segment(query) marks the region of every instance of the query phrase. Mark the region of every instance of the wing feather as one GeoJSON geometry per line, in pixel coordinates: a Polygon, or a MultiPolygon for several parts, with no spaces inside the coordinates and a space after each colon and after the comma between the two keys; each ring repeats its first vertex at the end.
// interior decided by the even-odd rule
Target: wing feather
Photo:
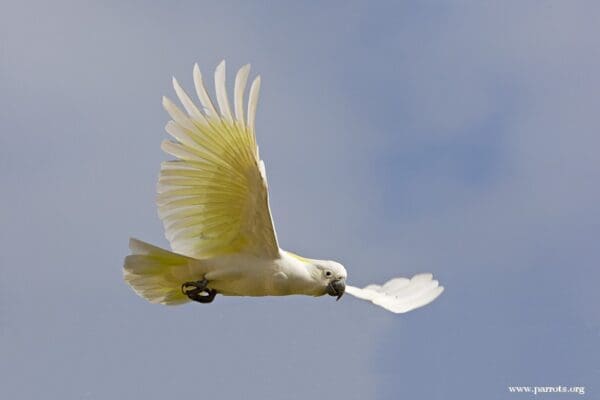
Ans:
{"type": "Polygon", "coordinates": [[[226,80],[225,61],[223,60],[217,67],[215,73],[215,86],[217,101],[221,114],[225,119],[229,123],[233,122],[233,118],[231,112],[228,99],[226,87],[226,80]]]}
{"type": "Polygon", "coordinates": [[[245,90],[250,69],[250,65],[248,64],[241,68],[236,75],[234,93],[234,100],[235,116],[239,123],[244,124],[243,98],[245,90]]]}
{"type": "Polygon", "coordinates": [[[187,113],[194,118],[199,119],[197,120],[206,121],[203,115],[179,84],[174,76],[172,79],[173,86],[178,97],[180,101],[184,107],[187,113]]]}
{"type": "Polygon", "coordinates": [[[196,91],[198,96],[205,111],[205,114],[214,117],[218,117],[218,114],[213,104],[207,91],[204,86],[202,76],[198,64],[195,64],[193,70],[193,78],[196,91]]]}
{"type": "Polygon", "coordinates": [[[245,252],[261,257],[278,257],[279,249],[269,207],[267,186],[264,164],[259,158],[254,129],[255,118],[260,82],[258,78],[254,80],[249,93],[248,112],[246,122],[243,113],[243,96],[249,72],[249,65],[242,67],[236,76],[234,92],[234,115],[231,111],[226,89],[225,74],[225,63],[221,62],[215,72],[215,88],[218,111],[205,88],[199,68],[195,64],[193,72],[195,88],[202,106],[197,106],[174,78],[173,86],[185,112],[167,98],[163,98],[163,106],[172,118],[166,125],[165,129],[175,141],[163,141],[161,148],[177,160],[162,162],[157,188],[157,201],[159,216],[164,224],[166,236],[175,252],[194,258],[204,258],[236,252],[245,252]]]}
{"type": "Polygon", "coordinates": [[[254,129],[258,97],[260,90],[261,79],[258,75],[254,80],[251,86],[249,95],[248,112],[248,128],[254,133],[254,129]]]}

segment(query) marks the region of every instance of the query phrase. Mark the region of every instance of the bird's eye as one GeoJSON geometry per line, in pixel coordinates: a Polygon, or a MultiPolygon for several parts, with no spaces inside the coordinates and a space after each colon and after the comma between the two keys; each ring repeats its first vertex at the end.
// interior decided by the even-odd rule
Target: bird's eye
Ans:
{"type": "Polygon", "coordinates": [[[325,271],[325,276],[327,277],[331,277],[332,273],[331,271],[325,271]]]}

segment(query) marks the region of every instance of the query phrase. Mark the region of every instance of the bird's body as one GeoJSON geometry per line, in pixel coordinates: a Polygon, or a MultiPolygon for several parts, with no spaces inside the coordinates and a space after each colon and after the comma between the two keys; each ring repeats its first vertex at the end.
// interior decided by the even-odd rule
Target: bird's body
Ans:
{"type": "Polygon", "coordinates": [[[265,166],[259,155],[254,126],[260,79],[256,78],[250,87],[247,114],[243,110],[243,99],[250,66],[243,66],[236,75],[233,111],[228,99],[225,82],[225,65],[223,61],[215,72],[216,106],[205,89],[197,64],[194,69],[194,82],[201,107],[195,105],[174,78],[174,87],[186,113],[165,97],[162,103],[172,118],[165,128],[176,140],[163,142],[162,149],[177,159],[163,163],[158,184],[158,211],[173,251],[165,250],[135,239],[130,240],[131,255],[125,259],[124,279],[140,296],[152,302],[173,305],[194,301],[205,303],[212,302],[216,294],[228,296],[270,296],[299,295],[320,296],[327,294],[340,298],[345,291],[357,297],[369,300],[393,312],[405,312],[429,303],[444,290],[429,274],[417,275],[411,279],[396,278],[381,286],[373,285],[360,289],[345,285],[347,270],[338,262],[305,258],[279,248],[270,212],[265,166]]]}
{"type": "Polygon", "coordinates": [[[296,272],[300,268],[288,265],[280,259],[271,259],[241,254],[233,254],[218,257],[204,261],[211,271],[203,275],[211,284],[211,288],[223,295],[230,296],[276,296],[294,294],[287,282],[290,278],[292,271],[296,272]]]}
{"type": "Polygon", "coordinates": [[[232,253],[204,259],[197,259],[180,255],[151,245],[132,238],[130,244],[133,254],[127,258],[125,277],[143,297],[149,297],[153,292],[145,293],[143,283],[137,284],[133,275],[143,275],[143,281],[156,274],[156,278],[165,279],[164,285],[167,290],[166,297],[173,300],[186,300],[185,295],[179,291],[182,283],[204,279],[210,282],[210,288],[225,296],[270,296],[301,295],[320,296],[327,293],[327,283],[321,281],[322,270],[316,267],[315,264],[332,265],[331,274],[340,279],[346,279],[346,271],[341,265],[332,261],[307,259],[290,252],[280,249],[276,258],[262,257],[245,253],[232,253]]]}
{"type": "Polygon", "coordinates": [[[197,268],[198,279],[205,278],[211,283],[211,288],[216,290],[220,294],[228,296],[268,296],[303,295],[320,296],[326,294],[326,287],[318,285],[310,272],[307,262],[300,260],[297,256],[293,256],[287,251],[281,250],[278,258],[260,258],[252,255],[240,254],[234,254],[221,256],[197,262],[203,266],[197,268]]]}

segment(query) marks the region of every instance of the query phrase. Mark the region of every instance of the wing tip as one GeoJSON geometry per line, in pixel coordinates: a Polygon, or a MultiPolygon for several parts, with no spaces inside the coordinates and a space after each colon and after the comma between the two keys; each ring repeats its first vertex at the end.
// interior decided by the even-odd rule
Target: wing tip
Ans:
{"type": "Polygon", "coordinates": [[[166,111],[169,111],[169,107],[170,109],[174,104],[171,99],[166,96],[162,96],[161,102],[163,107],[166,111]]]}

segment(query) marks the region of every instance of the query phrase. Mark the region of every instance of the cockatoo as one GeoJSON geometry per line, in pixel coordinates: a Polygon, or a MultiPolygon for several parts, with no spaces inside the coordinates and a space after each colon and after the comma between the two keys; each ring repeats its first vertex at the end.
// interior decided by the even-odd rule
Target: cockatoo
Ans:
{"type": "Polygon", "coordinates": [[[340,299],[345,292],[396,313],[403,313],[428,304],[441,294],[443,289],[430,274],[420,274],[410,278],[395,278],[382,285],[371,285],[361,288],[346,285],[347,271],[339,262],[306,258],[280,248],[278,242],[269,206],[268,188],[264,162],[260,158],[255,133],[255,118],[261,79],[257,76],[249,88],[248,109],[244,109],[245,90],[250,70],[249,64],[240,68],[235,78],[232,109],[226,89],[226,70],[224,61],[217,66],[214,76],[216,103],[208,96],[198,64],[193,67],[193,78],[200,106],[193,101],[173,77],[173,86],[185,112],[167,98],[163,97],[163,105],[171,118],[165,129],[175,140],[162,142],[162,149],[176,159],[162,163],[157,188],[157,206],[172,252],[135,239],[130,239],[131,254],[125,258],[124,279],[138,295],[153,303],[176,305],[190,302],[211,303],[217,294],[228,296],[272,296],[295,295],[321,296],[327,294],[340,299]]]}

